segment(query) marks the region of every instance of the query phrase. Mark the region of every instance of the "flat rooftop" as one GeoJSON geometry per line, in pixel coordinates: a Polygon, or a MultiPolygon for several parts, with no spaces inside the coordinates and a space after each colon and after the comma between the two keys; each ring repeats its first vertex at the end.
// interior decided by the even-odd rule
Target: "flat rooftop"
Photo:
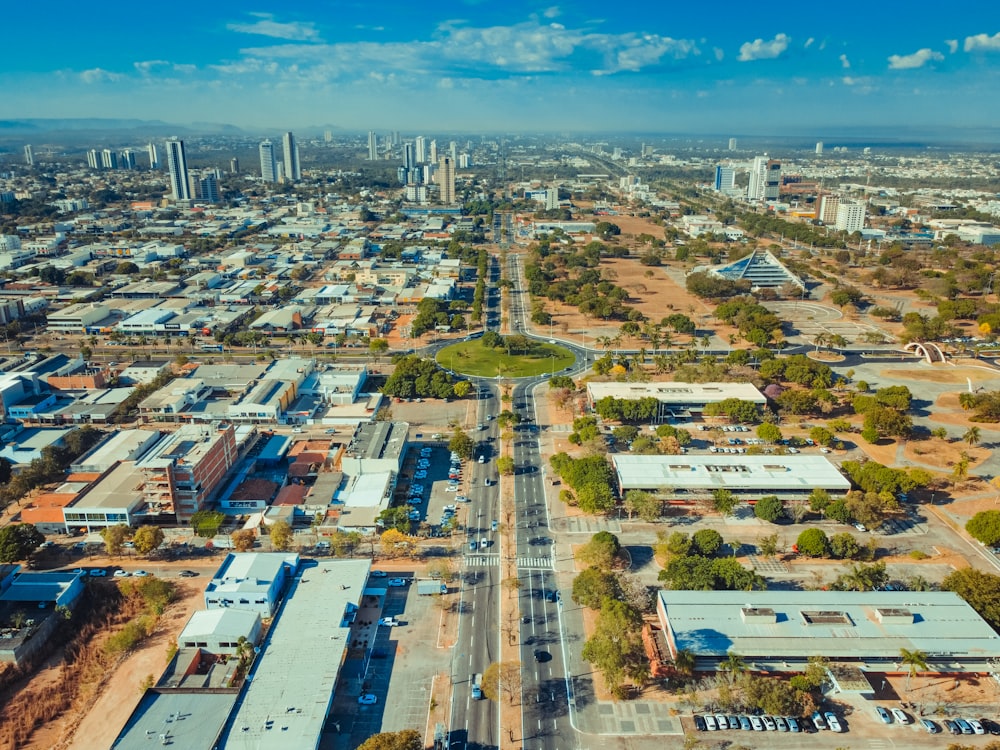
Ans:
{"type": "Polygon", "coordinates": [[[303,570],[295,580],[271,627],[259,657],[247,681],[237,712],[226,728],[220,748],[235,750],[281,750],[318,747],[324,724],[333,701],[334,690],[349,642],[350,624],[362,597],[371,564],[370,560],[324,560],[303,570]]]}
{"type": "Polygon", "coordinates": [[[610,456],[621,490],[666,488],[711,491],[717,489],[752,491],[763,493],[798,491],[808,494],[816,487],[839,492],[850,490],[850,483],[831,462],[822,456],[804,455],[771,455],[761,456],[717,454],[699,455],[684,454],[671,456],[617,454],[610,456]]]}
{"type": "Polygon", "coordinates": [[[351,456],[360,459],[398,458],[406,446],[409,424],[400,422],[374,422],[359,425],[346,452],[351,456]]]}
{"type": "Polygon", "coordinates": [[[298,567],[299,561],[298,555],[294,553],[260,553],[250,552],[248,553],[229,553],[206,588],[206,594],[213,592],[263,592],[268,590],[270,586],[278,577],[282,567],[287,566],[294,570],[298,567]]]}
{"type": "Polygon", "coordinates": [[[139,468],[159,468],[174,464],[179,460],[191,465],[196,465],[225,434],[225,430],[217,429],[207,425],[185,424],[175,432],[169,434],[146,453],[138,463],[139,468]]]}
{"type": "Polygon", "coordinates": [[[899,659],[901,649],[924,651],[930,662],[977,661],[1000,658],[1000,636],[954,592],[943,592],[723,591],[660,591],[659,610],[666,613],[667,622],[660,625],[669,628],[677,649],[687,649],[696,655],[724,658],[730,650],[746,658],[781,659],[821,654],[833,660],[899,659]]]}
{"type": "Polygon", "coordinates": [[[142,503],[145,480],[142,472],[137,468],[135,462],[123,461],[89,489],[82,494],[76,502],[66,508],[69,510],[99,509],[104,510],[131,509],[142,503]]]}
{"type": "Polygon", "coordinates": [[[210,750],[214,748],[225,723],[232,710],[238,695],[236,690],[162,690],[153,689],[146,692],[112,746],[112,750],[148,750],[152,747],[166,744],[187,750],[210,750]]]}
{"type": "Polygon", "coordinates": [[[644,383],[592,382],[587,385],[588,393],[592,402],[607,397],[625,400],[635,400],[651,397],[657,398],[662,404],[691,405],[701,405],[718,402],[728,398],[736,398],[762,405],[766,403],[766,398],[756,387],[749,383],[726,382],[716,383],[684,383],[680,382],[644,383]]]}

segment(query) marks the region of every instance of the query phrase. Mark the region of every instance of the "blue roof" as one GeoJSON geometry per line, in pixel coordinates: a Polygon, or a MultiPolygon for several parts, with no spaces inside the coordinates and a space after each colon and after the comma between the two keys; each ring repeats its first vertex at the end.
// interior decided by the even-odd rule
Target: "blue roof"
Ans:
{"type": "Polygon", "coordinates": [[[291,437],[279,435],[272,435],[259,455],[258,460],[262,462],[270,462],[275,463],[283,459],[290,447],[292,442],[291,437]]]}

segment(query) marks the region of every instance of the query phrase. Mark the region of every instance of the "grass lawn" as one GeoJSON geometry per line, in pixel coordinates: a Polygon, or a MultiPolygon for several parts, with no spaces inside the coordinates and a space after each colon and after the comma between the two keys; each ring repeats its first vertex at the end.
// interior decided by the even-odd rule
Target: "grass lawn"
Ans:
{"type": "Polygon", "coordinates": [[[533,376],[560,372],[574,363],[574,355],[568,350],[558,345],[538,343],[531,354],[508,355],[503,348],[494,349],[485,347],[479,339],[458,343],[444,348],[438,352],[436,359],[440,366],[464,374],[482,377],[496,377],[498,373],[508,378],[533,376]]]}

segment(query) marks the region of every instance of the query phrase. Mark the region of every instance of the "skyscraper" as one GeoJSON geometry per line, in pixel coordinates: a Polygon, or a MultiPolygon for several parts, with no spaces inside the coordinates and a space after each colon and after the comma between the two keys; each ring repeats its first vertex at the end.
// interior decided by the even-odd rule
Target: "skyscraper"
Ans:
{"type": "Polygon", "coordinates": [[[733,151],[737,149],[737,138],[730,138],[728,142],[728,150],[733,151]]]}
{"type": "Polygon", "coordinates": [[[126,148],[121,153],[119,163],[121,168],[127,170],[134,170],[136,166],[135,152],[131,148],[126,148]]]}
{"type": "Polygon", "coordinates": [[[213,171],[207,171],[201,174],[191,175],[190,180],[191,191],[195,200],[213,203],[220,202],[218,181],[217,176],[213,171]]]}
{"type": "Polygon", "coordinates": [[[865,203],[858,201],[841,201],[838,206],[835,226],[837,230],[852,233],[861,231],[864,227],[866,212],[865,203]]]}
{"type": "Polygon", "coordinates": [[[765,155],[754,158],[750,171],[750,176],[747,197],[749,201],[761,201],[765,202],[778,200],[781,180],[781,161],[772,159],[765,155]]]}
{"type": "Polygon", "coordinates": [[[436,164],[438,160],[437,147],[437,143],[435,139],[430,142],[430,150],[429,157],[428,161],[433,164],[436,164]]]}
{"type": "Polygon", "coordinates": [[[24,150],[25,162],[28,167],[34,167],[34,159],[32,147],[30,144],[24,146],[24,150]]]}
{"type": "Polygon", "coordinates": [[[101,164],[103,169],[112,170],[118,168],[118,159],[117,154],[110,149],[103,149],[101,156],[101,164]]]}
{"type": "Polygon", "coordinates": [[[437,180],[440,190],[440,203],[447,205],[452,205],[455,201],[455,161],[449,156],[442,156],[439,162],[439,168],[437,174],[437,180]]]}
{"type": "Polygon", "coordinates": [[[375,131],[369,131],[368,136],[368,159],[371,161],[378,161],[378,143],[375,131]]]}
{"type": "Polygon", "coordinates": [[[717,165],[715,173],[714,189],[719,192],[730,191],[734,189],[735,185],[735,170],[730,166],[717,165]]]}
{"type": "Polygon", "coordinates": [[[333,134],[331,130],[325,130],[324,133],[324,140],[327,144],[328,143],[332,142],[333,138],[333,134]]]}
{"type": "Polygon", "coordinates": [[[818,141],[815,147],[815,151],[816,155],[822,155],[823,153],[824,145],[823,141],[818,141]]]}
{"type": "Polygon", "coordinates": [[[261,177],[264,182],[273,183],[278,181],[278,175],[273,145],[270,140],[265,139],[259,146],[261,177]]]}
{"type": "Polygon", "coordinates": [[[296,182],[301,180],[301,173],[298,148],[294,136],[292,132],[286,132],[283,137],[283,144],[285,175],[286,179],[291,182],[296,182]]]}
{"type": "Polygon", "coordinates": [[[149,167],[151,171],[159,168],[159,164],[156,144],[151,142],[147,146],[147,152],[149,160],[149,167]]]}
{"type": "Polygon", "coordinates": [[[172,192],[172,196],[175,201],[190,201],[192,196],[188,179],[188,173],[185,150],[183,141],[174,138],[166,141],[165,146],[167,153],[169,180],[172,192]]]}
{"type": "Polygon", "coordinates": [[[235,174],[239,174],[240,170],[239,161],[237,157],[232,157],[230,163],[230,173],[235,174]]]}
{"type": "Polygon", "coordinates": [[[426,138],[423,136],[418,136],[415,140],[415,157],[417,163],[423,163],[427,161],[426,146],[426,138]]]}
{"type": "Polygon", "coordinates": [[[404,166],[407,170],[411,170],[415,167],[416,163],[414,156],[414,145],[410,143],[404,143],[404,166]]]}
{"type": "Polygon", "coordinates": [[[87,153],[87,162],[89,167],[93,169],[101,169],[99,152],[95,149],[90,149],[87,153]]]}
{"type": "Polygon", "coordinates": [[[457,141],[449,141],[449,155],[453,163],[457,161],[457,141]]]}

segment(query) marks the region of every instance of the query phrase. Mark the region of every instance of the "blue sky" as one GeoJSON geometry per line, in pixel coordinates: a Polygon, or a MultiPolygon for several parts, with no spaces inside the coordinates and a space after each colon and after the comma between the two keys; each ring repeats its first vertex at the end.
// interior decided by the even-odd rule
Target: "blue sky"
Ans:
{"type": "Polygon", "coordinates": [[[129,117],[177,122],[226,122],[252,130],[329,124],[352,130],[610,130],[749,134],[824,133],[850,127],[900,126],[943,128],[995,126],[1000,114],[1000,17],[988,3],[959,0],[944,5],[920,0],[898,3],[858,2],[794,5],[723,2],[644,1],[548,3],[486,0],[403,2],[392,0],[267,3],[242,1],[143,3],[101,8],[58,0],[54,8],[19,2],[4,9],[5,25],[20,32],[6,35],[0,82],[0,117],[129,117]]]}

